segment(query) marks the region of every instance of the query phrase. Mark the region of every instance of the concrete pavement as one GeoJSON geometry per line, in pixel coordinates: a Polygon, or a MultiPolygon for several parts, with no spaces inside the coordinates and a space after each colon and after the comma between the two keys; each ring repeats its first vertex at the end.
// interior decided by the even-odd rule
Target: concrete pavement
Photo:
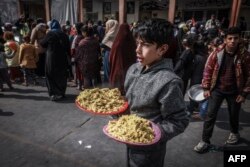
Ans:
{"type": "MultiPolygon", "coordinates": [[[[126,146],[109,138],[103,134],[102,129],[110,119],[108,116],[98,116],[89,114],[78,109],[74,103],[74,98],[78,95],[79,91],[74,88],[68,87],[66,94],[67,98],[59,102],[52,102],[49,100],[46,87],[42,86],[31,86],[27,87],[19,85],[14,85],[16,89],[11,91],[7,90],[0,95],[0,167],[126,167],[126,146]]],[[[199,142],[203,125],[202,121],[191,121],[184,133],[171,140],[167,145],[167,150],[165,162],[165,167],[223,167],[223,152],[215,150],[205,154],[198,154],[193,151],[193,147],[199,142]]],[[[222,146],[229,134],[228,113],[225,105],[223,105],[219,113],[211,142],[217,146],[222,146]]],[[[250,147],[250,102],[248,99],[243,105],[240,117],[240,131],[242,139],[238,146],[246,146],[250,147]]]]}

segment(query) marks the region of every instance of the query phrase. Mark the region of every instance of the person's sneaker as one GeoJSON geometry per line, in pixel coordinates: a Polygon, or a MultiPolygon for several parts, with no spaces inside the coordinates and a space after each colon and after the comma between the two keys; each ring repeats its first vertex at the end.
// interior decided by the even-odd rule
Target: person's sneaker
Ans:
{"type": "Polygon", "coordinates": [[[202,121],[204,119],[200,116],[199,112],[198,114],[194,114],[191,116],[193,120],[202,121]]]}
{"type": "Polygon", "coordinates": [[[28,83],[27,82],[23,82],[22,85],[24,86],[28,86],[28,83]]]}
{"type": "Polygon", "coordinates": [[[39,84],[36,80],[35,82],[34,80],[33,85],[39,85],[39,84]]]}
{"type": "Polygon", "coordinates": [[[233,133],[230,133],[230,134],[225,144],[232,144],[230,145],[237,144],[239,142],[240,136],[237,132],[237,134],[233,133]]]}
{"type": "Polygon", "coordinates": [[[191,117],[192,113],[190,111],[186,110],[186,113],[189,118],[191,117]]]}
{"type": "Polygon", "coordinates": [[[208,152],[209,148],[209,146],[210,144],[203,141],[201,141],[194,147],[194,151],[198,153],[203,153],[208,152]]]}

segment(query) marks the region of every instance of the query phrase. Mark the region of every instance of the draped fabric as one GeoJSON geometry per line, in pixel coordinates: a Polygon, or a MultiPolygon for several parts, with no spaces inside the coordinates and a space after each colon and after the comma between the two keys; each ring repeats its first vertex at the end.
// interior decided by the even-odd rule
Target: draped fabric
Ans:
{"type": "Polygon", "coordinates": [[[127,24],[121,24],[117,35],[115,39],[111,50],[109,59],[110,65],[110,77],[109,81],[112,87],[118,87],[123,94],[124,90],[124,84],[126,73],[130,65],[131,65],[136,62],[136,51],[135,53],[136,48],[136,44],[131,32],[130,33],[129,25],[127,24]]]}
{"type": "Polygon", "coordinates": [[[65,20],[69,20],[71,23],[72,24],[77,22],[77,11],[78,1],[76,0],[52,0],[51,5],[51,14],[52,18],[58,20],[59,22],[59,23],[63,24],[67,21],[65,20]]]}
{"type": "Polygon", "coordinates": [[[18,9],[17,0],[1,0],[0,3],[1,14],[0,19],[0,26],[2,23],[9,22],[14,23],[18,17],[18,11],[17,13],[18,9]]]}

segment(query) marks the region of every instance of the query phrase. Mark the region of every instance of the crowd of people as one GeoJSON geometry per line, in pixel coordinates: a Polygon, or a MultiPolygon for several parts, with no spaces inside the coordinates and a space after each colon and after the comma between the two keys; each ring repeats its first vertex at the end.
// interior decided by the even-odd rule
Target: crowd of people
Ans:
{"type": "Polygon", "coordinates": [[[195,152],[202,153],[208,151],[217,114],[223,99],[227,99],[231,131],[226,144],[235,144],[240,140],[239,129],[239,116],[241,104],[250,92],[250,66],[249,41],[241,39],[241,29],[237,27],[230,27],[220,22],[212,15],[205,25],[198,22],[180,23],[174,25],[163,19],[151,19],[131,24],[124,23],[119,25],[118,20],[110,19],[103,23],[99,21],[96,25],[90,19],[85,23],[77,23],[72,26],[68,20],[65,25],[60,25],[58,21],[54,19],[45,24],[42,18],[32,22],[22,17],[17,21],[15,29],[12,24],[6,23],[0,34],[0,91],[4,90],[2,83],[6,82],[9,88],[13,89],[13,83],[21,83],[25,86],[32,84],[37,85],[37,77],[44,77],[51,102],[64,99],[68,81],[79,90],[107,85],[113,88],[119,88],[120,92],[128,101],[131,112],[150,120],[159,125],[163,135],[159,143],[151,147],[140,148],[128,147],[129,166],[163,166],[166,149],[166,142],[183,131],[188,124],[188,116],[204,121],[202,140],[194,148],[195,152]],[[198,112],[205,107],[190,98],[189,105],[185,105],[184,96],[189,88],[197,84],[202,85],[206,99],[205,112],[198,112]],[[100,71],[104,73],[103,78],[100,71]]]}

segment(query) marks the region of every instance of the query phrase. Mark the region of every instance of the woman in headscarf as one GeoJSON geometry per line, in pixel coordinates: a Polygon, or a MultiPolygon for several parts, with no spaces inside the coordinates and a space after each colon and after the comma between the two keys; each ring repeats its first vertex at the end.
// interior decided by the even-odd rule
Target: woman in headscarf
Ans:
{"type": "Polygon", "coordinates": [[[51,22],[50,29],[51,29],[47,34],[44,40],[41,41],[41,46],[47,49],[46,52],[45,71],[46,83],[51,101],[54,101],[62,99],[65,95],[65,93],[67,85],[67,72],[69,68],[70,44],[69,39],[67,35],[61,31],[61,29],[60,25],[58,21],[53,19],[51,22]]]}
{"type": "Polygon", "coordinates": [[[109,57],[110,51],[112,47],[114,41],[118,31],[119,25],[117,21],[115,20],[108,20],[106,23],[106,32],[103,40],[102,41],[101,46],[103,49],[103,60],[104,78],[104,82],[108,82],[109,80],[109,72],[110,74],[109,67],[109,57]]]}
{"type": "Polygon", "coordinates": [[[114,43],[111,50],[109,59],[110,65],[110,76],[109,81],[112,87],[118,87],[122,94],[124,94],[124,84],[126,73],[130,65],[134,64],[136,61],[136,51],[135,53],[136,48],[136,44],[131,32],[129,28],[129,25],[125,23],[120,25],[118,33],[114,41],[114,43]]]}
{"type": "Polygon", "coordinates": [[[31,33],[30,40],[31,44],[35,45],[39,59],[37,63],[36,74],[40,77],[44,77],[45,75],[45,68],[44,70],[45,62],[45,49],[40,46],[40,42],[45,38],[46,34],[46,24],[42,22],[42,20],[39,21],[39,18],[38,20],[38,24],[33,28],[31,33]]]}

